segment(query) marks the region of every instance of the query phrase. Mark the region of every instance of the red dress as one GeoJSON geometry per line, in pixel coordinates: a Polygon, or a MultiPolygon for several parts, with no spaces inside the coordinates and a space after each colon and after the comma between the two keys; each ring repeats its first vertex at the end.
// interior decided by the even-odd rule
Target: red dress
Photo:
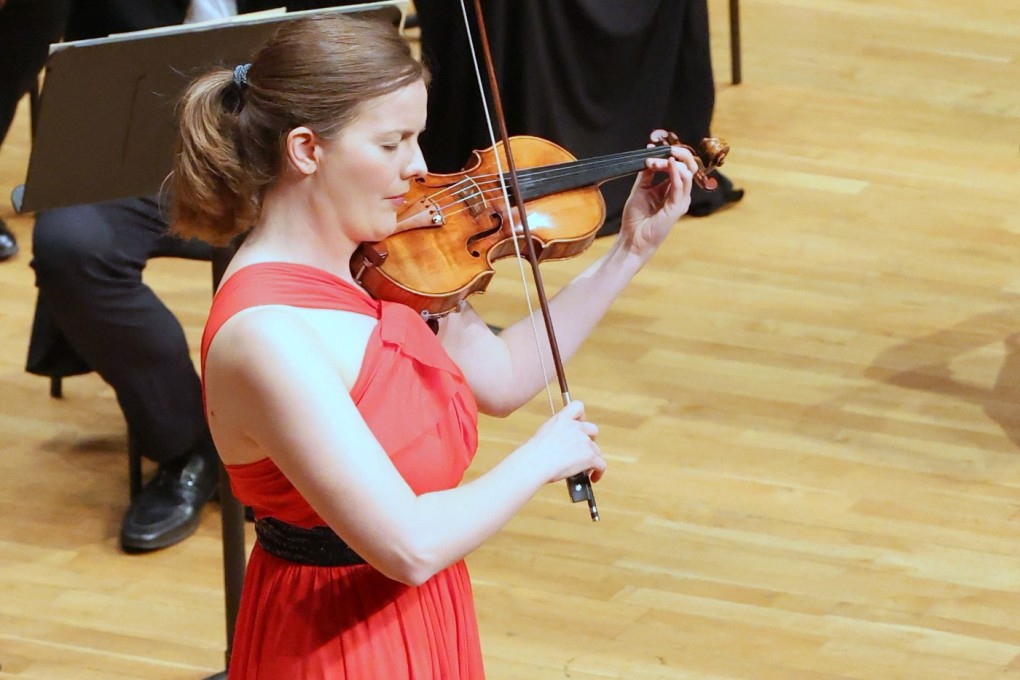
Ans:
{"type": "MultiPolygon", "coordinates": [[[[229,668],[229,679],[327,680],[473,680],[484,676],[470,581],[464,561],[451,565],[417,588],[388,579],[370,565],[323,567],[298,564],[269,554],[256,542],[248,564],[229,668]]],[[[362,416],[408,484],[417,494],[456,487],[474,455],[477,443],[477,406],[463,376],[419,315],[405,305],[376,301],[331,273],[303,265],[265,262],[245,267],[234,273],[216,294],[202,341],[203,374],[208,347],[219,328],[234,314],[249,307],[273,305],[342,310],[374,316],[378,321],[367,346],[360,373],[351,394],[362,416]]],[[[304,528],[326,525],[269,457],[252,463],[227,466],[234,494],[260,518],[271,517],[304,528]]]]}

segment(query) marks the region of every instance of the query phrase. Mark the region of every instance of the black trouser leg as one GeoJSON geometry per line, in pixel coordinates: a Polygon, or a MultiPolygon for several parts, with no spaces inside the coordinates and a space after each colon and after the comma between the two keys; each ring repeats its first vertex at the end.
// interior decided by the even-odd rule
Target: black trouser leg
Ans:
{"type": "Polygon", "coordinates": [[[211,253],[206,245],[167,237],[167,225],[152,199],[129,199],[108,203],[76,206],[40,213],[34,229],[32,265],[36,272],[41,302],[72,347],[113,387],[131,433],[144,455],[159,463],[177,459],[209,437],[202,406],[200,385],[180,323],[141,278],[148,258],[164,256],[207,258],[211,253]]]}
{"type": "Polygon", "coordinates": [[[60,40],[69,10],[70,0],[8,0],[0,11],[0,144],[4,140],[14,116],[19,100],[32,88],[47,60],[49,45],[60,40]]]}

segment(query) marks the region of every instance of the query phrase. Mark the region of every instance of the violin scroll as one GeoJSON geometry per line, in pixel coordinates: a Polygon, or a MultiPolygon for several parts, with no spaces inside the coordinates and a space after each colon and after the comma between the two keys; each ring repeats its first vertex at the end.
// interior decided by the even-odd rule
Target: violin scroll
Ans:
{"type": "Polygon", "coordinates": [[[697,150],[681,142],[675,133],[669,132],[664,143],[673,146],[682,146],[691,152],[699,168],[698,172],[694,176],[694,181],[703,189],[710,191],[715,190],[718,185],[717,180],[708,174],[723,164],[730,148],[725,140],[718,138],[703,138],[697,150]]]}
{"type": "Polygon", "coordinates": [[[730,150],[728,143],[724,140],[719,138],[705,138],[701,141],[699,152],[695,156],[703,167],[705,174],[719,167],[722,166],[730,150]]]}

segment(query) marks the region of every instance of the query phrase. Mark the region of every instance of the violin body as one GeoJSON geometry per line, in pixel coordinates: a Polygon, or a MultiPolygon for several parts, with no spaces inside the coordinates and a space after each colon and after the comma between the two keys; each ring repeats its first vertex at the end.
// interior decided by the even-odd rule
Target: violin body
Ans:
{"type": "MultiPolygon", "coordinates": [[[[471,294],[484,291],[494,273],[493,262],[516,255],[514,239],[524,253],[523,233],[507,217],[507,210],[498,178],[508,168],[504,146],[500,142],[496,147],[474,152],[467,166],[457,174],[430,174],[415,181],[405,198],[407,207],[398,214],[398,227],[405,222],[428,222],[429,226],[418,226],[399,232],[380,242],[362,244],[352,258],[351,271],[357,281],[376,298],[401,302],[430,316],[440,316],[455,310],[471,294]],[[424,212],[430,217],[426,220],[419,219],[424,212]]],[[[540,261],[572,258],[588,248],[605,218],[606,206],[597,185],[589,185],[524,201],[535,251],[540,261]]],[[[518,170],[568,163],[577,160],[563,148],[547,140],[525,135],[510,138],[511,151],[518,170]]]]}
{"type": "MultiPolygon", "coordinates": [[[[510,218],[502,190],[508,166],[503,143],[474,153],[463,171],[449,174],[432,174],[416,179],[405,198],[405,208],[397,214],[397,232],[382,241],[361,244],[349,263],[355,280],[376,298],[407,304],[427,318],[454,312],[469,295],[485,290],[494,273],[493,262],[518,253],[528,252],[523,229],[510,218]]],[[[575,257],[589,248],[605,219],[606,207],[598,185],[604,181],[641,171],[647,158],[670,156],[669,144],[577,161],[569,152],[551,141],[529,136],[516,136],[508,139],[519,179],[520,198],[527,215],[528,232],[538,262],[575,257]]],[[[730,148],[720,139],[704,139],[699,152],[691,149],[700,167],[693,180],[708,190],[715,188],[715,180],[706,173],[722,164],[730,148]]],[[[673,136],[668,144],[679,143],[673,136]]]]}

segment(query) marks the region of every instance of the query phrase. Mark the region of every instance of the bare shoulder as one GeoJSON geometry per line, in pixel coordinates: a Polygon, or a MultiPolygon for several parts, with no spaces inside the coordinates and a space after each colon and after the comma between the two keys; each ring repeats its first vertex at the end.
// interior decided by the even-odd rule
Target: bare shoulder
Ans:
{"type": "Polygon", "coordinates": [[[322,430],[317,423],[324,422],[344,404],[352,404],[349,392],[356,381],[374,319],[335,310],[311,310],[282,306],[263,306],[240,312],[225,323],[211,343],[205,365],[205,385],[207,413],[221,456],[230,463],[244,462],[290,450],[290,446],[284,442],[278,424],[287,423],[295,431],[312,432],[322,430]]]}
{"type": "Polygon", "coordinates": [[[237,313],[224,323],[218,331],[210,346],[210,357],[214,351],[223,355],[222,359],[241,358],[264,349],[270,349],[285,344],[312,340],[311,330],[297,309],[281,305],[266,305],[247,309],[237,313]]]}
{"type": "Polygon", "coordinates": [[[323,370],[327,360],[318,349],[319,343],[313,331],[295,310],[281,306],[262,306],[241,311],[224,323],[210,344],[205,363],[205,384],[208,406],[212,410],[225,404],[235,405],[243,402],[247,408],[260,399],[267,398],[290,382],[300,382],[307,366],[314,370],[323,370]]]}
{"type": "Polygon", "coordinates": [[[334,375],[350,388],[355,381],[360,368],[368,338],[376,322],[373,318],[344,311],[297,308],[279,305],[268,305],[248,309],[240,312],[224,323],[211,343],[206,362],[207,382],[215,381],[218,377],[229,377],[231,381],[270,380],[275,383],[285,375],[297,378],[322,373],[334,375]]]}
{"type": "Polygon", "coordinates": [[[266,345],[273,346],[282,343],[313,343],[322,342],[331,345],[338,341],[350,339],[349,335],[361,335],[375,327],[376,320],[369,316],[341,310],[300,308],[283,305],[265,305],[244,310],[236,314],[223,324],[213,341],[212,348],[218,343],[232,346],[238,344],[246,347],[253,344],[257,349],[266,345]]]}

